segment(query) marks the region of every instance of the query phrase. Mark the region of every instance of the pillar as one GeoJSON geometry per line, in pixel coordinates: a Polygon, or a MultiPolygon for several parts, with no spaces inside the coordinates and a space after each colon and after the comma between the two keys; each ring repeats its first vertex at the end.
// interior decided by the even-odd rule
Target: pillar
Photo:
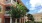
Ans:
{"type": "Polygon", "coordinates": [[[12,23],[12,17],[10,17],[10,23],[12,23]]]}
{"type": "Polygon", "coordinates": [[[17,19],[15,19],[15,23],[17,23],[17,19]]]}
{"type": "Polygon", "coordinates": [[[19,23],[21,23],[21,17],[19,20],[19,23]]]}

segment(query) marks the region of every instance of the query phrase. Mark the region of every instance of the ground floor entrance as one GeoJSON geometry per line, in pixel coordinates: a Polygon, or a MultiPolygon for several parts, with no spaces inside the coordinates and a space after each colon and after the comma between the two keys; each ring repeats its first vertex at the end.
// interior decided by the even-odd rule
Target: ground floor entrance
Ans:
{"type": "MultiPolygon", "coordinates": [[[[18,18],[20,19],[12,19],[12,23],[17,23],[15,22],[20,23],[25,23],[24,19],[22,18],[18,18]]],[[[10,23],[11,19],[10,21],[10,17],[5,17],[5,22],[3,23],[10,23]]]]}
{"type": "Polygon", "coordinates": [[[5,18],[5,23],[10,23],[10,18],[5,18]]]}
{"type": "Polygon", "coordinates": [[[10,23],[10,17],[8,16],[4,16],[4,23],[10,23]]]}

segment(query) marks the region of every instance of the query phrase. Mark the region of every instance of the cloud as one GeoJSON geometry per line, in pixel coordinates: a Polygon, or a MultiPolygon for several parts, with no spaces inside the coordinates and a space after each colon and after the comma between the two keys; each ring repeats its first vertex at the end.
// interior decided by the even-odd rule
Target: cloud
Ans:
{"type": "Polygon", "coordinates": [[[38,10],[37,14],[38,13],[42,12],[42,8],[39,10],[38,10]]]}
{"type": "Polygon", "coordinates": [[[35,10],[36,9],[35,6],[37,5],[41,5],[42,7],[42,0],[30,0],[31,7],[30,10],[35,10]]]}
{"type": "Polygon", "coordinates": [[[32,8],[34,7],[30,8],[30,10],[35,10],[37,8],[32,8]]]}

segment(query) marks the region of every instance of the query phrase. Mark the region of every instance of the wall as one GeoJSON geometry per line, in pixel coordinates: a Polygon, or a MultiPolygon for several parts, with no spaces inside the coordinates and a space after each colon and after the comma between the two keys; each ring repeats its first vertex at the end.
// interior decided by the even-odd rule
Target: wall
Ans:
{"type": "Polygon", "coordinates": [[[0,17],[0,23],[4,23],[4,17],[5,7],[1,2],[0,4],[1,8],[0,17]]]}

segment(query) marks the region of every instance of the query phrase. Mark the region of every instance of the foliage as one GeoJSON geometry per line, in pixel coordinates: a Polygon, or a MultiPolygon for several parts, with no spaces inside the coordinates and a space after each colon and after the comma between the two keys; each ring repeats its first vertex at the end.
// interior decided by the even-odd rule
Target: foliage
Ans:
{"type": "Polygon", "coordinates": [[[24,22],[27,23],[35,23],[32,21],[26,21],[28,22],[24,22]]]}
{"type": "Polygon", "coordinates": [[[21,10],[23,15],[27,14],[25,13],[30,11],[29,10],[29,9],[26,8],[26,7],[19,4],[17,4],[17,8],[21,10]]]}
{"type": "Polygon", "coordinates": [[[10,6],[11,10],[11,17],[14,18],[18,18],[22,17],[27,13],[25,12],[29,12],[29,11],[26,7],[19,4],[18,3],[16,8],[13,7],[15,6],[10,6]]]}
{"type": "Polygon", "coordinates": [[[21,6],[19,3],[15,9],[12,5],[10,8],[11,8],[11,17],[14,18],[19,18],[25,15],[27,11],[30,11],[25,7],[21,6]]]}
{"type": "Polygon", "coordinates": [[[42,23],[42,22],[33,22],[36,23],[42,23]]]}
{"type": "Polygon", "coordinates": [[[26,12],[29,12],[29,8],[28,10],[26,7],[19,4],[17,4],[17,8],[18,8],[26,12]]]}
{"type": "Polygon", "coordinates": [[[28,20],[34,21],[33,15],[32,14],[28,14],[27,18],[28,16],[28,20]]]}
{"type": "Polygon", "coordinates": [[[14,18],[20,18],[21,15],[20,14],[21,10],[17,9],[19,8],[14,8],[12,5],[11,10],[11,17],[14,18]]]}
{"type": "Polygon", "coordinates": [[[34,19],[32,14],[27,14],[28,20],[28,21],[24,23],[34,23],[34,19]],[[32,21],[29,21],[30,20],[32,21]]]}

